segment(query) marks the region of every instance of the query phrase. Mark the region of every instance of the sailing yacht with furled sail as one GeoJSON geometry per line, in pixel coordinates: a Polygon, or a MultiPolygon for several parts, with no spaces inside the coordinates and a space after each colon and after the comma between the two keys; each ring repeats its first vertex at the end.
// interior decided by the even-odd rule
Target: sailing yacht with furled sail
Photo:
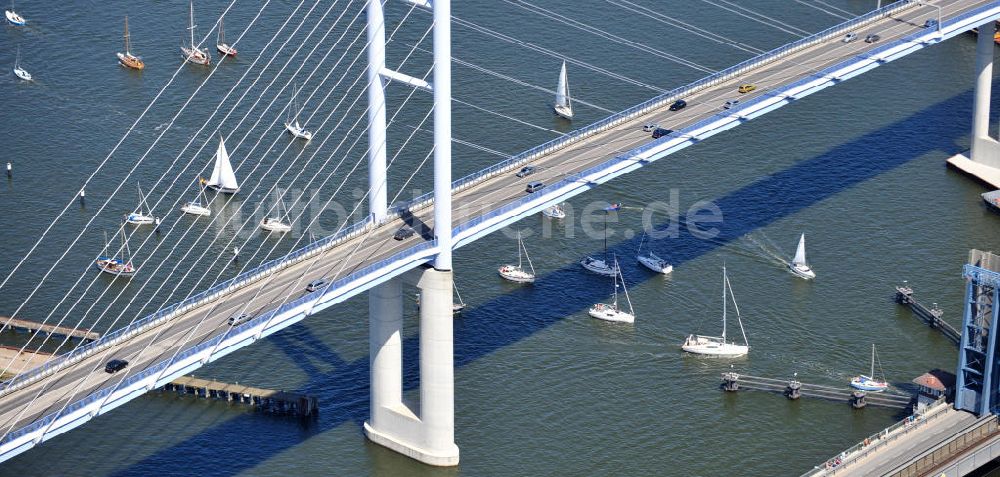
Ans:
{"type": "Polygon", "coordinates": [[[147,225],[155,223],[155,219],[152,215],[141,189],[141,188],[137,182],[137,188],[140,200],[135,211],[126,216],[126,222],[133,225],[147,225]]]}
{"type": "Polygon", "coordinates": [[[185,61],[201,65],[209,65],[211,60],[209,55],[203,50],[196,46],[194,38],[194,34],[195,26],[193,22],[193,0],[190,0],[189,5],[189,19],[190,43],[189,47],[182,46],[181,50],[184,57],[185,61]]]}
{"type": "Polygon", "coordinates": [[[128,25],[128,18],[126,15],[125,18],[124,41],[125,53],[119,52],[118,51],[117,56],[121,65],[136,70],[144,70],[144,62],[138,57],[132,54],[130,50],[130,35],[128,25]]]}
{"type": "Polygon", "coordinates": [[[613,268],[608,262],[607,255],[607,212],[621,209],[621,203],[612,204],[605,208],[604,233],[604,258],[601,259],[590,256],[585,257],[580,263],[586,269],[594,273],[606,276],[616,276],[619,272],[617,262],[613,268]]]}
{"type": "Polygon", "coordinates": [[[221,54],[229,56],[237,56],[237,50],[233,46],[229,45],[225,42],[224,29],[224,16],[220,17],[219,24],[219,29],[217,43],[217,49],[221,54]]]}
{"type": "Polygon", "coordinates": [[[13,69],[14,74],[19,78],[26,81],[32,81],[32,75],[20,66],[20,50],[18,46],[17,50],[14,68],[13,69]]]}
{"type": "MultiPolygon", "coordinates": [[[[875,349],[875,345],[873,342],[872,347],[871,367],[869,375],[860,375],[853,378],[850,383],[850,386],[860,390],[878,392],[886,390],[889,386],[887,381],[884,378],[884,372],[881,379],[875,378],[874,368],[876,363],[877,357],[875,349]]],[[[881,374],[881,366],[879,364],[880,370],[881,374]]]]}
{"type": "Polygon", "coordinates": [[[311,140],[313,133],[305,129],[300,123],[298,117],[300,111],[299,111],[297,103],[297,93],[296,88],[293,84],[292,101],[288,111],[288,116],[285,122],[285,127],[287,131],[297,138],[305,139],[307,141],[311,140]]]}
{"type": "Polygon", "coordinates": [[[724,278],[723,283],[723,302],[722,333],[720,337],[689,335],[682,345],[682,350],[690,353],[728,357],[735,357],[748,354],[749,347],[738,308],[724,266],[723,271],[724,278]],[[727,342],[726,332],[727,312],[727,301],[730,296],[732,299],[743,338],[744,344],[740,345],[735,342],[727,342]]]}
{"type": "Polygon", "coordinates": [[[506,264],[500,267],[498,270],[499,275],[506,280],[518,283],[533,283],[535,280],[535,273],[526,249],[521,238],[519,230],[517,235],[518,245],[518,250],[519,260],[517,266],[506,264]],[[522,249],[524,256],[527,260],[531,272],[524,270],[522,266],[522,249]]]}
{"type": "Polygon", "coordinates": [[[13,25],[18,26],[23,26],[26,24],[26,20],[24,18],[14,11],[14,4],[13,0],[11,2],[11,7],[9,10],[5,10],[5,15],[8,22],[13,25]]]}
{"type": "Polygon", "coordinates": [[[812,279],[816,276],[814,271],[810,268],[806,262],[805,247],[805,242],[804,233],[800,237],[795,256],[789,266],[790,271],[794,274],[804,279],[812,279]]]}
{"type": "Polygon", "coordinates": [[[566,217],[566,214],[564,210],[561,206],[557,204],[549,207],[542,210],[542,214],[548,217],[558,219],[562,219],[566,217]]]}
{"type": "Polygon", "coordinates": [[[649,249],[644,256],[641,252],[641,247],[647,235],[644,233],[637,251],[637,259],[641,264],[658,273],[665,274],[671,273],[673,268],[671,264],[661,258],[650,249],[649,249]]]}
{"type": "Polygon", "coordinates": [[[202,184],[218,192],[229,194],[236,194],[239,190],[239,186],[232,167],[223,139],[220,134],[220,142],[215,157],[215,161],[211,177],[206,181],[202,179],[202,184]]]}
{"type": "Polygon", "coordinates": [[[555,102],[553,107],[556,114],[566,119],[572,120],[573,116],[573,112],[570,95],[566,65],[565,61],[563,61],[557,86],[555,102]]]}
{"type": "Polygon", "coordinates": [[[595,304],[589,309],[588,313],[591,317],[607,321],[617,322],[634,323],[635,318],[633,308],[625,286],[625,282],[618,265],[617,260],[615,260],[614,265],[617,272],[613,277],[613,300],[611,304],[599,303],[595,304]],[[619,308],[618,299],[619,278],[628,306],[627,312],[619,308]]]}
{"type": "Polygon", "coordinates": [[[95,261],[95,266],[102,272],[117,276],[130,277],[134,275],[136,270],[131,260],[131,255],[126,238],[124,229],[118,229],[122,237],[122,247],[119,251],[122,256],[107,256],[110,245],[105,232],[105,240],[106,244],[103,252],[95,261]]]}
{"type": "Polygon", "coordinates": [[[186,214],[202,216],[211,216],[211,210],[205,206],[208,204],[207,198],[204,193],[204,188],[199,185],[197,195],[195,200],[187,202],[181,207],[181,211],[186,214]]]}
{"type": "Polygon", "coordinates": [[[284,209],[283,202],[280,197],[277,199],[278,205],[277,211],[278,215],[274,217],[265,217],[260,224],[261,229],[277,233],[285,233],[291,231],[291,225],[284,221],[287,214],[284,209]]]}

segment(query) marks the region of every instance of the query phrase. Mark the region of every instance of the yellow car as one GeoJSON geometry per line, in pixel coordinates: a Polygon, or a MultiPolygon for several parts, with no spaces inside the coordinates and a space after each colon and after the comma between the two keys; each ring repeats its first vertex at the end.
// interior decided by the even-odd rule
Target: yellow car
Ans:
{"type": "Polygon", "coordinates": [[[743,94],[748,93],[753,91],[757,89],[756,85],[752,84],[744,84],[739,86],[738,91],[739,93],[743,94]]]}

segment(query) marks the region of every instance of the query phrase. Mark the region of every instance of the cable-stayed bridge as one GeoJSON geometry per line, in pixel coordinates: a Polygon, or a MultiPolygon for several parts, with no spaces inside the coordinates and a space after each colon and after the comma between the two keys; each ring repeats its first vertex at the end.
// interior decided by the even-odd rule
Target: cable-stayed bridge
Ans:
{"type": "MultiPolygon", "coordinates": [[[[377,27],[369,35],[369,59],[376,84],[386,77],[435,94],[434,124],[436,137],[435,192],[389,208],[385,195],[385,149],[371,151],[371,217],[279,259],[271,261],[67,353],[34,370],[25,370],[6,383],[0,395],[0,422],[4,423],[0,459],[7,459],[184,374],[358,294],[371,290],[372,416],[365,429],[372,440],[434,465],[457,464],[458,450],[454,443],[451,377],[451,251],[539,211],[813,93],[976,27],[987,34],[1000,14],[996,1],[942,1],[932,2],[898,2],[758,56],[546,143],[477,173],[451,182],[446,143],[450,144],[450,111],[442,105],[451,101],[448,72],[438,62],[432,78],[418,78],[386,69],[377,27]],[[401,282],[413,280],[422,290],[421,329],[421,397],[419,409],[406,405],[400,397],[399,332],[401,321],[401,282]],[[117,375],[104,373],[104,364],[111,358],[128,359],[129,367],[117,375]],[[655,122],[674,133],[653,141],[642,125],[655,122]],[[405,224],[417,230],[417,236],[397,242],[392,236],[405,224]],[[537,167],[537,173],[521,179],[513,174],[527,163],[537,167]],[[305,284],[323,278],[329,283],[319,290],[306,293],[305,284]],[[245,314],[253,318],[232,327],[229,317],[245,314]],[[541,190],[528,194],[524,186],[536,181],[545,183],[541,190]],[[737,86],[752,83],[757,90],[739,96],[737,86]],[[667,108],[679,98],[689,105],[678,112],[667,108]],[[879,33],[881,40],[870,44],[861,40],[868,33],[879,33]],[[741,103],[725,110],[723,103],[738,96],[741,103]],[[848,32],[860,34],[858,41],[843,42],[848,32]],[[450,230],[436,227],[445,217],[451,224],[450,230]],[[434,205],[451,202],[446,211],[434,205]]],[[[368,98],[383,107],[370,110],[374,144],[384,144],[385,98],[373,87],[368,98]]],[[[425,5],[444,17],[435,26],[435,54],[450,59],[450,52],[438,50],[447,42],[447,1],[425,5]]]]}

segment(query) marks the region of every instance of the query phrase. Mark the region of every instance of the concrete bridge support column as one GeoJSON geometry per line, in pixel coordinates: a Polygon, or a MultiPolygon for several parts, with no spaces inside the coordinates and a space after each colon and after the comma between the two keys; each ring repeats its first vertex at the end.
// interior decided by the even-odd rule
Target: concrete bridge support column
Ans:
{"type": "Polygon", "coordinates": [[[993,75],[994,41],[995,25],[992,21],[979,26],[976,51],[975,88],[975,95],[973,109],[971,146],[968,155],[959,154],[947,159],[950,165],[1000,190],[1000,142],[989,136],[991,90],[993,75]]]}
{"type": "Polygon", "coordinates": [[[401,278],[394,279],[372,290],[370,296],[371,417],[364,425],[366,435],[371,441],[424,463],[437,466],[453,466],[459,463],[459,450],[454,441],[454,398],[452,289],[453,285],[452,272],[427,269],[421,272],[416,284],[420,290],[419,363],[420,383],[419,404],[405,403],[402,398],[402,305],[401,278]]]}

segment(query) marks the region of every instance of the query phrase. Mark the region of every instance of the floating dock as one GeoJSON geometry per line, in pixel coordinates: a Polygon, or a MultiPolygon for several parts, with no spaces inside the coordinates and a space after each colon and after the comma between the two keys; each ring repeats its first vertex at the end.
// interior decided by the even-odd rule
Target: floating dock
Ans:
{"type": "Polygon", "coordinates": [[[802,397],[806,397],[823,399],[850,404],[855,409],[860,409],[869,405],[904,410],[910,407],[913,400],[912,396],[890,392],[868,393],[850,388],[844,388],[802,383],[796,379],[786,380],[747,375],[734,372],[722,373],[722,389],[727,392],[748,391],[761,391],[781,394],[791,400],[796,400],[802,397]]]}
{"type": "MultiPolygon", "coordinates": [[[[52,354],[43,352],[26,350],[20,353],[20,348],[7,346],[0,346],[0,361],[5,365],[13,360],[12,364],[9,368],[16,371],[21,370],[27,371],[42,365],[52,358],[52,354]]],[[[0,375],[0,379],[7,379],[17,372],[0,375]]]]}
{"type": "Polygon", "coordinates": [[[50,335],[63,336],[80,339],[84,341],[92,341],[97,340],[101,335],[88,329],[74,329],[66,327],[39,323],[31,321],[0,316],[0,332],[5,330],[24,331],[30,332],[39,331],[50,335]]]}
{"type": "Polygon", "coordinates": [[[221,400],[247,405],[260,411],[281,414],[289,414],[304,417],[316,416],[318,412],[318,401],[316,397],[307,396],[302,394],[271,390],[188,377],[181,377],[165,385],[162,390],[175,392],[179,394],[189,394],[205,398],[221,400]]]}
{"type": "Polygon", "coordinates": [[[904,286],[897,286],[895,299],[897,303],[909,307],[916,317],[932,328],[939,330],[944,336],[958,346],[961,340],[961,335],[953,326],[942,320],[943,312],[935,303],[932,308],[928,308],[915,300],[913,296],[913,289],[904,282],[904,286]]]}

